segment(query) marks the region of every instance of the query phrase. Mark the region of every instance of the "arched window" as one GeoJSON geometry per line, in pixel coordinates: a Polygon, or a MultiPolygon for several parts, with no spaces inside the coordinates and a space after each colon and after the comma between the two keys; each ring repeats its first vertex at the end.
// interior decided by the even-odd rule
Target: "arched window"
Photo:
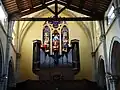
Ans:
{"type": "Polygon", "coordinates": [[[65,26],[64,25],[61,31],[61,35],[62,47],[62,51],[68,52],[67,51],[68,45],[69,41],[68,43],[69,39],[69,31],[67,27],[65,26]]]}
{"type": "Polygon", "coordinates": [[[57,30],[55,30],[52,34],[52,47],[53,51],[58,51],[60,46],[60,36],[57,30]]]}
{"type": "Polygon", "coordinates": [[[0,5],[0,10],[1,14],[0,17],[0,21],[4,27],[6,20],[7,17],[4,9],[2,5],[0,5]]]}
{"type": "Polygon", "coordinates": [[[120,76],[120,54],[119,56],[120,52],[120,43],[118,41],[114,41],[112,50],[111,59],[112,59],[111,63],[112,69],[111,67],[112,71],[112,74],[120,76]]]}
{"type": "Polygon", "coordinates": [[[49,52],[50,46],[50,28],[47,26],[45,26],[43,30],[43,43],[45,50],[45,52],[49,52]]]}
{"type": "Polygon", "coordinates": [[[114,13],[115,7],[113,3],[110,7],[110,8],[107,15],[107,25],[110,25],[113,21],[115,17],[115,11],[114,13]]]}

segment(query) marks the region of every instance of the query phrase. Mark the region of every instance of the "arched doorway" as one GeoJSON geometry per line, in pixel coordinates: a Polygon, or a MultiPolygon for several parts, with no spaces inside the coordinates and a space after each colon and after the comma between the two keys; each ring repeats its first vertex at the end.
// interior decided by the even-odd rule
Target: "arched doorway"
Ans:
{"type": "Polygon", "coordinates": [[[98,82],[101,88],[103,88],[103,90],[106,90],[106,85],[105,72],[104,61],[101,57],[98,63],[98,73],[99,77],[98,82]]]}
{"type": "Polygon", "coordinates": [[[10,90],[14,87],[15,79],[14,75],[14,71],[13,60],[11,56],[11,60],[9,62],[8,75],[8,85],[7,83],[8,87],[7,89],[10,90]]]}
{"type": "Polygon", "coordinates": [[[115,75],[120,75],[120,43],[118,41],[114,41],[112,50],[111,59],[111,64],[112,68],[110,69],[112,69],[112,73],[115,75]]]}
{"type": "Polygon", "coordinates": [[[117,80],[115,88],[117,89],[115,90],[117,90],[118,85],[119,87],[118,83],[120,83],[119,76],[120,78],[120,43],[118,41],[114,41],[111,53],[111,68],[112,74],[113,76],[117,76],[117,80]]]}

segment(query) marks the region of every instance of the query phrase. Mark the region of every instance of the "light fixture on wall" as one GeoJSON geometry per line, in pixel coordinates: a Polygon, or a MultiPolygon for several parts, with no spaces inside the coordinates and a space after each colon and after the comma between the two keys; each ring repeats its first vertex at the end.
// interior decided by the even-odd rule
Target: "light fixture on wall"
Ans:
{"type": "Polygon", "coordinates": [[[6,79],[8,78],[6,74],[2,74],[4,75],[0,76],[0,82],[2,82],[6,79]]]}

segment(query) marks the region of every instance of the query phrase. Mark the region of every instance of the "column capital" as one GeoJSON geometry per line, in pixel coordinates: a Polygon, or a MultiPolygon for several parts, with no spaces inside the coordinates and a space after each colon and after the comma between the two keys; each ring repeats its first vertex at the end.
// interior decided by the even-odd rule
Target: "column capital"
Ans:
{"type": "Polygon", "coordinates": [[[21,56],[21,54],[20,53],[16,53],[16,58],[20,58],[21,56]]]}
{"type": "Polygon", "coordinates": [[[92,57],[95,57],[95,52],[91,52],[92,57]]]}
{"type": "Polygon", "coordinates": [[[7,38],[8,36],[8,43],[12,43],[13,38],[12,37],[8,35],[7,38]]]}
{"type": "Polygon", "coordinates": [[[106,35],[104,34],[103,33],[100,37],[100,41],[102,42],[106,39],[106,35]]]}

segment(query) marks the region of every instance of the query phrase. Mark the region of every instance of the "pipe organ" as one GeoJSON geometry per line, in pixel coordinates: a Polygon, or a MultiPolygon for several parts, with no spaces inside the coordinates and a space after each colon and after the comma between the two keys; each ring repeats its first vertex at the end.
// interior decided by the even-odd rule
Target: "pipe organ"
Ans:
{"type": "Polygon", "coordinates": [[[41,40],[34,40],[33,43],[33,71],[40,71],[41,69],[48,68],[72,68],[73,72],[74,70],[76,75],[77,71],[78,73],[80,69],[80,65],[79,50],[79,40],[75,39],[70,41],[72,42],[70,44],[69,41],[69,29],[67,27],[67,23],[64,21],[47,21],[44,23],[43,34],[43,38],[42,42],[41,40]]]}

